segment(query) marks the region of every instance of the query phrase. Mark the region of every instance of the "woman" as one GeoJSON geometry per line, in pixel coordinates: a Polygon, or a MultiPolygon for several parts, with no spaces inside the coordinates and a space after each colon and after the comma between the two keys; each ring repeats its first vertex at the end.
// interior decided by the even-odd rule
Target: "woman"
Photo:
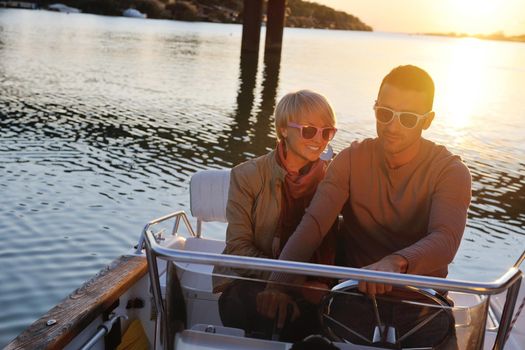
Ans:
{"type": "MultiPolygon", "coordinates": [[[[316,190],[317,186],[324,176],[329,161],[319,159],[322,153],[336,133],[334,113],[326,98],[307,89],[285,95],[277,105],[275,112],[275,126],[278,142],[275,150],[258,158],[250,160],[237,166],[232,169],[226,214],[228,221],[225,254],[267,258],[278,258],[280,251],[300,221],[316,190]]],[[[268,274],[260,271],[236,270],[216,268],[214,272],[214,292],[222,292],[219,302],[219,310],[224,325],[244,329],[251,336],[267,336],[273,327],[273,322],[257,314],[256,305],[256,295],[264,289],[268,274]],[[239,279],[233,281],[224,275],[236,274],[253,280],[239,279]]],[[[311,310],[315,313],[314,296],[306,292],[299,293],[293,302],[295,315],[302,314],[297,321],[291,322],[281,331],[281,339],[286,340],[298,339],[309,333],[311,327],[305,327],[307,317],[311,310]]],[[[332,264],[334,260],[334,244],[332,235],[328,235],[323,244],[311,260],[317,263],[332,264]]],[[[305,284],[326,288],[327,281],[317,280],[308,280],[305,284]]]]}

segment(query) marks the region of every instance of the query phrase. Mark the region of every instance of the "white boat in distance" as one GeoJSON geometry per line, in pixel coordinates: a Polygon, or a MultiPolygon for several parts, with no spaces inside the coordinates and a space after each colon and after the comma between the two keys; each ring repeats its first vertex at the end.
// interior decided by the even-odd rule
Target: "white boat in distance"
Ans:
{"type": "Polygon", "coordinates": [[[125,10],[124,10],[122,14],[122,16],[126,17],[137,18],[147,18],[147,15],[143,13],[142,13],[138,10],[133,8],[129,8],[125,10]]]}
{"type": "Polygon", "coordinates": [[[81,10],[76,8],[72,7],[59,3],[55,3],[48,6],[48,10],[65,13],[81,13],[81,10]]]}
{"type": "Polygon", "coordinates": [[[336,347],[344,350],[387,349],[411,349],[405,344],[436,315],[447,315],[453,332],[446,331],[436,346],[417,349],[451,349],[443,346],[453,336],[454,349],[463,350],[496,349],[525,350],[525,317],[521,311],[525,302],[525,284],[520,266],[525,259],[525,250],[514,265],[494,282],[464,281],[324,265],[220,254],[225,245],[224,241],[204,238],[202,221],[225,221],[225,211],[229,182],[229,170],[208,170],[195,173],[190,184],[191,213],[198,221],[194,231],[186,214],[181,210],[152,221],[144,227],[135,253],[120,257],[34,323],[8,345],[5,349],[115,349],[120,342],[122,349],[174,349],[178,350],[247,349],[291,349],[295,344],[279,341],[277,334],[269,334],[267,338],[254,337],[240,329],[225,327],[221,324],[217,303],[219,295],[213,293],[211,281],[213,266],[223,266],[328,277],[345,280],[331,290],[327,290],[319,308],[319,315],[323,325],[323,334],[336,347]],[[400,303],[423,305],[433,311],[425,320],[403,333],[389,325],[377,305],[356,291],[356,280],[388,283],[419,296],[417,304],[407,299],[400,303]],[[333,310],[341,298],[352,298],[370,306],[370,312],[384,320],[363,334],[337,318],[333,310]],[[432,290],[449,290],[448,296],[455,302],[451,305],[432,290]]]}

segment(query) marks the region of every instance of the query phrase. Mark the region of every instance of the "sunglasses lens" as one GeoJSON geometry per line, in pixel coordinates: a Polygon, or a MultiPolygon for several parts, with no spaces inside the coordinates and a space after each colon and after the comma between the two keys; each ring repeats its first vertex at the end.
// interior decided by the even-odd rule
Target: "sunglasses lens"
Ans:
{"type": "Polygon", "coordinates": [[[322,132],[322,136],[325,141],[331,141],[335,135],[335,131],[337,131],[333,128],[324,128],[322,132]]]}
{"type": "Polygon", "coordinates": [[[382,123],[388,123],[392,120],[394,113],[391,111],[387,109],[380,108],[376,108],[375,112],[377,120],[382,123]]]}
{"type": "Polygon", "coordinates": [[[399,119],[402,125],[407,128],[411,128],[415,127],[418,121],[418,116],[410,113],[402,113],[401,115],[400,113],[399,119]]]}
{"type": "Polygon", "coordinates": [[[302,137],[305,139],[312,139],[317,133],[317,129],[316,127],[308,126],[303,126],[302,131],[302,137]]]}

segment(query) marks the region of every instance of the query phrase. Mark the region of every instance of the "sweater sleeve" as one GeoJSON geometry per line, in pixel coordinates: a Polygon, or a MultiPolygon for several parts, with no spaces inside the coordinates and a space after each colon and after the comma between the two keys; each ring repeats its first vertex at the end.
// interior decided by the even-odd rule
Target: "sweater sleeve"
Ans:
{"type": "MultiPolygon", "coordinates": [[[[300,223],[285,245],[279,259],[284,260],[300,261],[304,262],[309,261],[316,250],[321,244],[323,239],[336,219],[349,196],[350,156],[350,149],[348,148],[338,154],[328,168],[324,180],[320,183],[316,192],[300,223]]],[[[285,282],[295,279],[290,275],[281,273],[273,273],[270,278],[271,280],[285,282]]]]}
{"type": "Polygon", "coordinates": [[[408,262],[407,274],[428,274],[434,271],[445,268],[453,259],[459,247],[466,224],[468,209],[471,197],[471,178],[468,168],[457,158],[443,170],[438,179],[432,198],[428,228],[428,234],[417,242],[395,253],[406,258],[408,262]]]}
{"type": "Polygon", "coordinates": [[[253,228],[256,225],[253,223],[252,210],[258,192],[257,188],[263,187],[263,184],[257,184],[261,181],[256,166],[252,163],[240,165],[246,167],[251,167],[254,169],[246,168],[242,171],[238,171],[239,168],[232,169],[226,211],[226,215],[228,222],[226,234],[226,252],[231,255],[236,255],[267,258],[263,251],[256,246],[253,228]]]}

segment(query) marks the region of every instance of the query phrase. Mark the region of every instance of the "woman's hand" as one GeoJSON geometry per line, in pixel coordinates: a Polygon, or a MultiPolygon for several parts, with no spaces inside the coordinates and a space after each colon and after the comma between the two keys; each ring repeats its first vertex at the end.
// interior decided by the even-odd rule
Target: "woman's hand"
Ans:
{"type": "Polygon", "coordinates": [[[286,320],[288,311],[288,305],[291,305],[292,313],[290,320],[293,321],[299,317],[300,313],[298,306],[289,295],[277,289],[268,286],[267,289],[261,292],[257,296],[257,311],[264,316],[271,319],[278,317],[277,322],[277,328],[282,329],[286,320]]]}

